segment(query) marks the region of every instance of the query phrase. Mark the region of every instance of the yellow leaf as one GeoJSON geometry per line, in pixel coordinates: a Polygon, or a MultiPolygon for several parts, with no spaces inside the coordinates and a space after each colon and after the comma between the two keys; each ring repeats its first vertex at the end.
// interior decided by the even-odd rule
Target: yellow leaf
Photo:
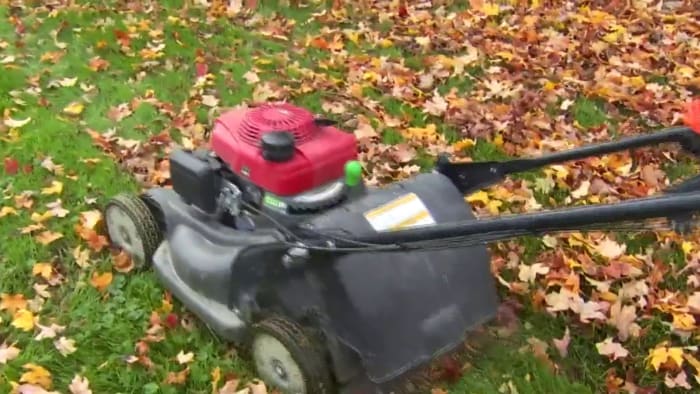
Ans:
{"type": "Polygon", "coordinates": [[[643,77],[639,76],[635,76],[628,79],[627,78],[627,83],[631,86],[636,89],[640,89],[646,86],[646,83],[643,77]]]}
{"type": "Polygon", "coordinates": [[[11,324],[15,327],[24,331],[30,331],[34,328],[35,324],[35,320],[34,316],[32,312],[26,309],[20,309],[14,314],[12,323],[11,324]]]}
{"type": "Polygon", "coordinates": [[[687,254],[691,252],[695,247],[696,245],[692,242],[688,241],[684,241],[683,243],[682,241],[682,249],[685,254],[687,254]]]}
{"type": "Polygon", "coordinates": [[[47,280],[50,280],[53,272],[53,268],[51,264],[47,263],[37,263],[33,266],[32,273],[34,276],[38,275],[42,277],[47,280]]]}
{"type": "Polygon", "coordinates": [[[496,200],[490,200],[487,205],[488,210],[491,214],[496,215],[499,213],[499,208],[503,205],[502,201],[496,200]]]}
{"type": "Polygon", "coordinates": [[[99,275],[96,271],[92,276],[90,281],[91,285],[97,289],[101,292],[105,291],[105,290],[111,283],[114,275],[110,272],[106,272],[99,275]]]}
{"type": "Polygon", "coordinates": [[[217,390],[219,380],[220,382],[221,376],[221,371],[219,367],[217,367],[211,372],[212,382],[212,392],[216,392],[217,390]]]}
{"type": "Polygon", "coordinates": [[[487,204],[490,200],[488,195],[484,190],[477,192],[467,197],[466,196],[466,201],[470,203],[476,202],[480,202],[484,204],[487,204]]]}
{"type": "Polygon", "coordinates": [[[504,142],[503,137],[499,132],[499,134],[495,136],[492,143],[499,147],[503,146],[504,142]]]}
{"type": "Polygon", "coordinates": [[[51,373],[44,368],[38,365],[32,363],[28,363],[22,366],[26,371],[21,375],[20,380],[21,383],[26,383],[31,384],[38,385],[42,387],[47,390],[51,388],[52,382],[51,373]]]}
{"type": "Polygon", "coordinates": [[[13,215],[17,215],[17,211],[12,207],[8,206],[2,206],[4,207],[0,208],[0,218],[11,214],[13,215]]]}
{"type": "Polygon", "coordinates": [[[379,40],[379,45],[383,48],[388,48],[393,46],[393,43],[390,39],[386,38],[385,38],[380,41],[379,40]]]}
{"type": "Polygon", "coordinates": [[[475,146],[475,141],[470,138],[466,138],[461,140],[454,143],[452,147],[456,151],[461,151],[472,147],[475,146]]]}
{"type": "Polygon", "coordinates": [[[84,104],[83,104],[79,102],[73,102],[64,108],[63,111],[65,114],[72,115],[78,115],[82,113],[84,109],[84,104]]]}
{"type": "Polygon", "coordinates": [[[647,358],[649,362],[653,367],[655,371],[659,371],[660,367],[669,361],[674,361],[676,369],[682,366],[684,359],[684,353],[682,347],[672,347],[660,346],[653,349],[649,350],[649,355],[647,358]]]}
{"type": "Polygon", "coordinates": [[[30,219],[35,222],[40,223],[45,221],[53,217],[53,215],[50,211],[46,211],[42,214],[38,214],[40,213],[34,212],[32,213],[30,219]]]}
{"type": "Polygon", "coordinates": [[[485,15],[490,16],[495,16],[499,14],[500,12],[500,7],[497,3],[484,3],[481,9],[481,10],[485,15]]]}
{"type": "Polygon", "coordinates": [[[673,324],[672,322],[674,328],[686,331],[690,331],[696,328],[694,315],[686,313],[677,313],[679,314],[674,313],[673,316],[673,324]]]}
{"type": "Polygon", "coordinates": [[[59,194],[63,191],[63,186],[62,182],[58,181],[52,181],[52,182],[51,186],[44,188],[42,188],[41,193],[42,194],[46,195],[55,194],[59,194]]]}

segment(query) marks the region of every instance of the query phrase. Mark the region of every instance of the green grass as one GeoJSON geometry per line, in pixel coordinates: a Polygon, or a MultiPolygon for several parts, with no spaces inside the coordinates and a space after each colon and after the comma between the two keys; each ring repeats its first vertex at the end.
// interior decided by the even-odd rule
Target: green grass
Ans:
{"type": "MultiPolygon", "coordinates": [[[[75,340],[78,351],[64,358],[49,340],[33,341],[34,332],[23,332],[11,326],[12,315],[0,311],[0,342],[16,343],[22,349],[18,358],[0,367],[0,392],[10,392],[10,382],[19,382],[24,363],[37,363],[52,372],[54,387],[64,393],[75,373],[88,377],[94,393],[210,393],[213,369],[249,380],[255,376],[246,359],[236,356],[234,347],[223,342],[174,302],[174,313],[191,321],[192,328],[167,329],[165,341],[150,344],[149,354],[155,365],[153,370],[124,362],[147,329],[152,311],[161,308],[165,292],[151,272],[117,274],[104,295],[88,284],[92,274],[112,269],[108,252],[92,253],[87,269],[79,267],[71,251],[78,245],[85,246],[74,231],[80,212],[99,208],[111,196],[122,191],[138,191],[138,181],[92,143],[87,129],[103,132],[113,129],[119,137],[143,141],[171,126],[171,119],[146,102],[118,124],[107,117],[110,108],[153,92],[159,101],[172,104],[176,112],[185,105],[193,84],[197,48],[209,54],[209,71],[215,75],[213,89],[225,107],[251,100],[255,86],[247,83],[243,75],[256,66],[262,81],[283,81],[294,74],[289,65],[294,63],[342,79],[348,69],[321,70],[317,66],[329,56],[321,50],[309,49],[302,53],[290,53],[286,70],[277,56],[287,51],[288,43],[266,37],[238,23],[223,20],[209,24],[197,9],[184,16],[187,26],[177,24],[167,16],[181,17],[182,1],[160,1],[162,11],[157,17],[111,9],[113,2],[103,1],[107,9],[89,6],[82,11],[60,11],[54,18],[43,12],[23,11],[22,18],[26,28],[21,47],[15,47],[14,27],[8,22],[8,7],[0,7],[0,39],[10,44],[0,55],[15,55],[16,62],[0,71],[0,92],[16,91],[18,96],[0,95],[0,111],[10,111],[14,119],[32,118],[31,122],[20,129],[17,142],[0,141],[0,156],[17,160],[21,166],[32,165],[32,172],[0,177],[2,194],[10,197],[28,189],[36,192],[33,208],[0,218],[0,293],[22,293],[28,300],[37,296],[32,284],[42,282],[31,273],[37,262],[50,262],[66,277],[64,283],[49,287],[50,295],[38,316],[40,325],[55,323],[66,326],[64,335],[75,340]],[[166,46],[160,64],[144,71],[139,52],[149,41],[146,30],[132,40],[133,57],[120,52],[112,30],[126,30],[128,20],[151,20],[151,26],[161,28],[166,46]],[[31,212],[41,212],[58,197],[69,214],[63,218],[50,218],[45,224],[48,229],[65,236],[45,247],[30,236],[19,231],[31,223],[31,212]],[[168,373],[184,369],[173,360],[180,351],[195,353],[188,381],[183,387],[163,383],[168,373]],[[54,64],[40,61],[43,54],[58,50],[49,32],[62,28],[56,39],[66,44],[64,56],[54,64]],[[77,117],[61,114],[64,107],[77,100],[85,104],[85,110],[77,117]],[[46,156],[64,168],[64,175],[55,175],[40,166],[46,156]],[[54,180],[64,183],[60,196],[38,194],[54,180]],[[89,69],[88,61],[97,56],[109,62],[109,69],[97,72],[89,69]],[[49,88],[48,82],[65,78],[79,78],[76,86],[49,88]],[[92,157],[102,160],[94,165],[83,162],[92,157]],[[98,22],[107,20],[114,22],[103,29],[98,22]],[[30,89],[35,80],[42,92],[30,89]],[[259,64],[258,59],[270,60],[271,65],[259,64]]],[[[574,337],[562,373],[554,373],[528,351],[518,351],[531,336],[546,340],[563,336],[564,323],[529,311],[527,327],[505,341],[491,341],[479,354],[470,356],[469,367],[460,381],[451,385],[435,381],[455,393],[593,393],[591,386],[602,384],[606,367],[592,351],[590,338],[574,337]]],[[[436,122],[451,141],[457,139],[452,129],[417,109],[376,89],[366,89],[366,98],[379,101],[384,111],[394,116],[408,116],[413,128],[436,122]]],[[[578,123],[587,129],[609,121],[598,103],[582,98],[571,109],[578,123]]],[[[408,68],[421,68],[420,57],[398,48],[372,48],[349,45],[348,50],[405,61],[408,68]]],[[[305,36],[319,34],[320,24],[302,24],[315,9],[280,11],[298,22],[290,41],[300,42],[305,36]]],[[[470,152],[474,160],[499,160],[507,157],[494,143],[480,140],[470,152]]],[[[293,96],[293,102],[321,112],[323,92],[307,92],[293,96]]],[[[454,88],[467,95],[474,83],[467,77],[447,80],[436,86],[443,94],[454,88]]],[[[532,259],[542,248],[538,239],[528,240],[524,258],[532,259]]],[[[401,143],[400,132],[387,128],[382,135],[384,143],[401,143]]],[[[198,121],[207,126],[212,120],[202,108],[197,111],[198,121]]],[[[678,177],[689,173],[683,163],[669,170],[678,177]]],[[[271,18],[275,2],[262,2],[264,15],[271,18]]],[[[431,159],[421,154],[415,162],[429,169],[431,159]]],[[[13,206],[13,199],[7,197],[0,206],[13,206]]]]}

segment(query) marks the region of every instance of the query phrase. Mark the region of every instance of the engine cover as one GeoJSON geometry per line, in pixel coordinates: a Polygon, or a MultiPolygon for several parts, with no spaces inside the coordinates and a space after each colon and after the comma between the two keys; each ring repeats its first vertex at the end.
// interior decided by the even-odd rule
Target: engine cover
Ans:
{"type": "Polygon", "coordinates": [[[342,178],[346,161],[357,159],[357,147],[354,135],[316,121],[312,113],[305,109],[286,103],[272,103],[253,108],[233,110],[222,115],[216,120],[212,134],[211,146],[215,153],[228,164],[233,172],[244,177],[266,191],[279,196],[293,196],[342,178]],[[262,135],[273,132],[287,132],[293,136],[293,143],[287,147],[279,145],[290,142],[282,138],[266,139],[266,148],[277,143],[275,152],[267,151],[263,153],[262,135]],[[281,154],[285,148],[293,149],[293,154],[281,154]]]}

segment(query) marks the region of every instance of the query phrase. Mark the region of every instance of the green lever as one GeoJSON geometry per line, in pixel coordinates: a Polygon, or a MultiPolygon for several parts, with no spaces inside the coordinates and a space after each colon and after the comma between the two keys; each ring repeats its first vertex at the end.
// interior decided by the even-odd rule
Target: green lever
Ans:
{"type": "Polygon", "coordinates": [[[350,187],[356,186],[361,182],[362,178],[362,167],[359,161],[352,160],[347,162],[344,169],[345,173],[345,184],[350,187]]]}

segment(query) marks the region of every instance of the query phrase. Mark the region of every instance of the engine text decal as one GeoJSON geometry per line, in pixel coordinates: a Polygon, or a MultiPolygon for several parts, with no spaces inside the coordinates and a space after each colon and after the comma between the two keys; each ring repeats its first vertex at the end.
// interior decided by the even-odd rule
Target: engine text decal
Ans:
{"type": "Polygon", "coordinates": [[[364,215],[372,227],[377,231],[388,231],[397,230],[420,226],[431,225],[436,224],[430,213],[420,198],[414,193],[410,193],[397,198],[383,205],[364,213],[364,215]]]}

